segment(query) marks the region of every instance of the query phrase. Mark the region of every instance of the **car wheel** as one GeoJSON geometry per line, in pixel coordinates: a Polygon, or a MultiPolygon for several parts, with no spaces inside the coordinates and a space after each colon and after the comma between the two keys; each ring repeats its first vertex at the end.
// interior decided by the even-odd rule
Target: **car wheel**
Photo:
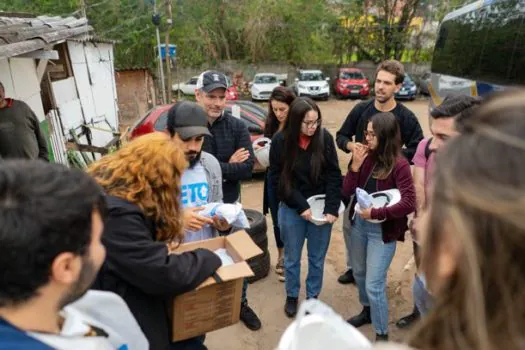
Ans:
{"type": "Polygon", "coordinates": [[[268,276],[270,269],[271,262],[270,261],[270,255],[268,251],[269,250],[265,250],[263,254],[255,257],[246,261],[254,273],[254,276],[250,277],[247,279],[250,284],[260,280],[268,276]]]}
{"type": "Polygon", "coordinates": [[[256,210],[250,209],[244,209],[244,211],[250,224],[250,228],[246,230],[256,245],[264,251],[268,249],[267,226],[266,217],[260,212],[256,210]]]}

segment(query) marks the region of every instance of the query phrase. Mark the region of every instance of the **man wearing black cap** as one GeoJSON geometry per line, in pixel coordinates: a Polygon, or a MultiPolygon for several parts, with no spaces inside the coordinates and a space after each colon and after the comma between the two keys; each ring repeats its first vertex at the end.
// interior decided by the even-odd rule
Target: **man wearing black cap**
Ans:
{"type": "Polygon", "coordinates": [[[211,135],[207,127],[207,115],[201,107],[192,102],[185,101],[177,104],[170,109],[168,113],[167,130],[172,137],[181,141],[184,147],[184,151],[190,167],[184,172],[181,182],[182,204],[185,209],[185,242],[204,240],[217,236],[217,230],[224,231],[230,228],[227,222],[215,218],[211,219],[198,214],[206,203],[223,202],[222,187],[222,177],[220,165],[214,156],[202,150],[205,135],[211,135]]]}
{"type": "Polygon", "coordinates": [[[25,102],[5,97],[5,90],[3,85],[0,81],[0,158],[7,158],[40,159],[48,161],[48,152],[47,143],[41,131],[38,119],[32,110],[25,102]]]}
{"type": "MultiPolygon", "coordinates": [[[[207,115],[208,127],[211,135],[204,135],[203,150],[215,156],[219,162],[221,168],[223,181],[222,186],[224,203],[234,203],[240,199],[240,180],[251,179],[254,162],[254,154],[250,139],[250,135],[246,126],[242,121],[232,116],[229,112],[225,111],[227,83],[226,76],[222,73],[215,71],[205,71],[198,78],[195,94],[197,102],[205,111],[207,115]]],[[[261,323],[257,315],[248,305],[246,294],[248,283],[244,280],[240,318],[250,330],[257,330],[261,328],[261,323]]]]}
{"type": "Polygon", "coordinates": [[[203,148],[206,152],[213,154],[220,163],[223,179],[223,194],[225,203],[234,203],[240,199],[240,181],[251,179],[254,162],[254,155],[250,139],[250,134],[245,124],[239,119],[232,116],[229,112],[225,111],[226,99],[227,81],[224,74],[216,71],[206,71],[200,75],[197,82],[196,97],[197,103],[206,111],[209,130],[213,136],[205,136],[203,148]]]}

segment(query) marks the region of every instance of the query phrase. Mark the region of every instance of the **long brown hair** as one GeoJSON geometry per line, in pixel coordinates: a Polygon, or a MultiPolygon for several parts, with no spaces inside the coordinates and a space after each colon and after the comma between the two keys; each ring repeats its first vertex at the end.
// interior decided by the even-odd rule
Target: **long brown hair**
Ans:
{"type": "Polygon", "coordinates": [[[370,118],[369,123],[370,121],[377,139],[377,148],[371,153],[376,162],[374,173],[374,177],[378,179],[386,179],[392,171],[401,152],[401,142],[399,124],[394,115],[390,111],[376,114],[370,118]]]}
{"type": "Polygon", "coordinates": [[[427,229],[423,231],[422,269],[428,281],[430,290],[434,292],[435,304],[429,314],[414,331],[409,342],[414,347],[423,350],[453,350],[474,349],[478,350],[515,349],[525,349],[525,219],[525,92],[521,91],[491,98],[458,126],[462,134],[448,143],[446,148],[438,154],[436,170],[434,174],[434,190],[427,217],[427,229]],[[452,254],[453,268],[447,278],[438,272],[440,259],[444,251],[452,254]]]}
{"type": "Polygon", "coordinates": [[[278,86],[273,90],[269,99],[268,108],[268,116],[265,125],[264,136],[267,137],[272,138],[275,134],[279,128],[279,122],[276,117],[272,107],[272,101],[276,101],[284,103],[290,106],[296,97],[292,90],[282,86],[278,86]]]}
{"type": "Polygon", "coordinates": [[[293,175],[297,161],[297,157],[300,148],[299,143],[301,132],[301,127],[306,114],[311,111],[317,112],[318,116],[318,125],[316,130],[311,139],[311,143],[309,147],[312,153],[311,162],[310,181],[315,185],[318,183],[325,161],[324,131],[321,124],[322,120],[321,112],[317,104],[311,99],[307,97],[297,97],[291,105],[283,132],[284,140],[284,148],[281,156],[283,160],[283,167],[279,184],[279,189],[280,193],[287,197],[291,194],[294,181],[293,175]]]}
{"type": "Polygon", "coordinates": [[[169,137],[166,133],[157,132],[137,138],[113,154],[108,155],[91,165],[88,171],[109,195],[119,197],[137,205],[143,210],[146,216],[151,218],[156,222],[157,228],[156,239],[160,241],[181,241],[183,234],[183,217],[180,200],[181,194],[181,176],[187,164],[180,142],[169,137]]]}

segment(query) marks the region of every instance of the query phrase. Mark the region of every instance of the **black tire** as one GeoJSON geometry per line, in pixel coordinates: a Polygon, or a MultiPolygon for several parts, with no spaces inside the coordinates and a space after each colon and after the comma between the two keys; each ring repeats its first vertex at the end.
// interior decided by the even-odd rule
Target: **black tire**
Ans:
{"type": "Polygon", "coordinates": [[[260,212],[256,210],[250,209],[243,209],[246,215],[250,224],[250,228],[245,230],[250,236],[257,246],[258,245],[265,252],[268,248],[267,226],[266,217],[260,212]]]}
{"type": "Polygon", "coordinates": [[[269,274],[271,262],[270,261],[270,255],[268,251],[269,250],[265,250],[263,254],[255,257],[251,259],[247,260],[247,262],[255,275],[248,278],[248,283],[253,283],[264,278],[269,274]]]}

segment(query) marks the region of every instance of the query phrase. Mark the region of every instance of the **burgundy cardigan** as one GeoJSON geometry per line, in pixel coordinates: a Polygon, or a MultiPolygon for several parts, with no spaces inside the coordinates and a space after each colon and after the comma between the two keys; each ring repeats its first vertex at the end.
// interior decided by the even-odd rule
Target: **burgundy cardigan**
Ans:
{"type": "MultiPolygon", "coordinates": [[[[371,214],[372,219],[380,220],[387,219],[381,223],[383,238],[384,243],[396,240],[404,241],[404,234],[408,228],[407,223],[408,222],[407,215],[415,211],[416,207],[416,197],[414,184],[409,163],[405,158],[400,156],[397,161],[391,174],[384,180],[377,179],[377,191],[382,191],[397,188],[401,194],[401,198],[400,202],[389,207],[379,208],[372,209],[371,214]]],[[[375,162],[371,156],[367,156],[358,172],[352,172],[350,167],[344,179],[343,188],[343,195],[347,198],[354,195],[357,187],[364,188],[367,180],[371,175],[375,162]]],[[[356,200],[354,196],[349,213],[351,220],[354,214],[356,200]]]]}

